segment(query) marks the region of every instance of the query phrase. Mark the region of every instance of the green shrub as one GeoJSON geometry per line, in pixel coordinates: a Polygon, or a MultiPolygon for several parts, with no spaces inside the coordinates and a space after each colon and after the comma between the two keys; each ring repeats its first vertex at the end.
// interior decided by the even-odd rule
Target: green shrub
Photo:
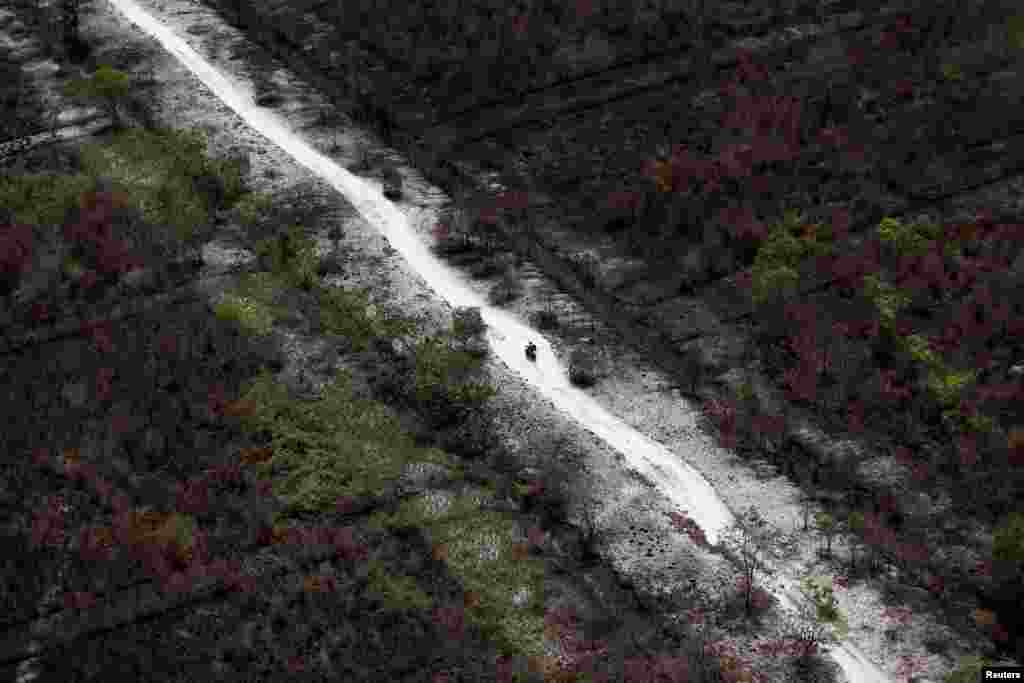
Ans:
{"type": "Polygon", "coordinates": [[[1007,21],[1007,35],[1008,43],[1011,49],[1024,50],[1024,14],[1010,17],[1007,21]]]}
{"type": "Polygon", "coordinates": [[[416,609],[425,610],[430,608],[433,604],[431,597],[421,589],[413,578],[386,570],[379,560],[371,559],[367,566],[368,588],[374,593],[381,597],[387,606],[393,609],[416,609]]]}
{"type": "Polygon", "coordinates": [[[352,391],[351,377],[342,370],[317,401],[294,400],[273,374],[264,369],[241,396],[256,406],[254,413],[241,418],[243,427],[249,431],[270,433],[273,458],[257,466],[263,475],[274,475],[274,492],[283,498],[289,512],[322,512],[333,508],[339,496],[363,497],[377,495],[400,477],[409,462],[430,462],[450,466],[449,458],[440,450],[419,448],[382,403],[355,397],[352,391]]]}
{"type": "Polygon", "coordinates": [[[432,505],[426,496],[419,496],[402,501],[394,514],[382,511],[373,514],[368,522],[369,527],[386,529],[420,527],[428,530],[433,543],[446,548],[448,555],[445,561],[449,570],[465,588],[478,594],[481,599],[479,604],[467,610],[466,616],[488,637],[511,646],[518,654],[540,655],[544,652],[543,582],[545,574],[544,562],[532,557],[510,561],[511,548],[515,538],[514,523],[501,513],[481,509],[479,498],[473,492],[456,496],[444,507],[432,505]],[[518,607],[513,602],[513,597],[519,588],[529,589],[532,598],[526,606],[518,607]],[[480,553],[483,546],[496,546],[497,556],[490,556],[480,553]]]}
{"type": "Polygon", "coordinates": [[[224,199],[227,204],[232,205],[246,193],[247,189],[246,175],[248,174],[251,165],[247,157],[240,156],[230,156],[216,161],[216,169],[219,176],[224,180],[225,195],[224,199]]]}
{"type": "Polygon", "coordinates": [[[930,367],[941,367],[941,361],[931,350],[927,341],[924,337],[919,334],[912,334],[901,339],[901,345],[906,352],[910,354],[912,358],[930,367]]]}
{"type": "Polygon", "coordinates": [[[246,193],[246,184],[245,175],[248,169],[249,163],[246,158],[239,156],[211,159],[205,171],[193,179],[193,183],[198,191],[206,197],[208,205],[212,208],[232,206],[246,193]]]}
{"type": "Polygon", "coordinates": [[[799,275],[795,269],[789,266],[776,266],[769,269],[756,268],[753,272],[752,289],[752,299],[757,306],[791,294],[795,291],[800,279],[799,275]]]}
{"type": "Polygon", "coordinates": [[[944,79],[957,82],[963,80],[964,76],[960,65],[953,63],[946,63],[941,66],[941,72],[944,79]]]}
{"type": "Polygon", "coordinates": [[[242,195],[234,205],[233,207],[240,222],[246,226],[252,226],[258,223],[259,219],[266,215],[271,205],[271,199],[269,195],[261,192],[249,192],[242,195]]]}
{"type": "Polygon", "coordinates": [[[199,228],[210,223],[211,199],[200,191],[204,183],[212,188],[213,197],[229,197],[241,188],[240,166],[228,161],[209,160],[205,155],[205,143],[203,135],[177,131],[130,129],[114,134],[106,144],[88,143],[77,148],[77,160],[82,172],[68,175],[44,173],[0,177],[0,205],[10,209],[16,221],[39,225],[61,225],[84,192],[94,189],[98,178],[106,178],[114,190],[128,196],[153,234],[144,239],[158,241],[162,229],[169,228],[168,234],[176,242],[192,240],[199,228]]]}
{"type": "Polygon", "coordinates": [[[981,672],[983,668],[996,665],[993,660],[976,656],[969,656],[960,658],[958,669],[950,673],[943,679],[943,683],[975,683],[981,679],[981,672]]]}
{"type": "Polygon", "coordinates": [[[1008,515],[1002,524],[994,533],[993,554],[994,559],[1007,562],[1024,562],[1024,514],[1016,511],[1008,515]]]}
{"type": "Polygon", "coordinates": [[[474,378],[482,363],[482,359],[476,354],[454,349],[446,340],[435,337],[428,337],[418,342],[414,350],[414,377],[412,389],[414,400],[435,426],[443,426],[457,422],[493,396],[496,389],[488,384],[476,382],[474,378]]]}
{"type": "Polygon", "coordinates": [[[759,306],[772,302],[777,303],[793,294],[800,282],[799,269],[808,258],[833,254],[836,250],[832,227],[827,224],[807,225],[800,212],[791,210],[785,212],[783,219],[772,227],[767,237],[759,247],[751,269],[752,280],[751,297],[754,304],[759,306]]]}
{"type": "Polygon", "coordinates": [[[171,129],[163,131],[156,141],[162,145],[165,155],[171,160],[174,167],[182,176],[193,178],[200,176],[209,169],[212,159],[206,156],[208,141],[206,132],[198,128],[191,129],[171,129]]]}
{"type": "Polygon", "coordinates": [[[62,225],[68,211],[77,205],[80,195],[94,186],[96,177],[89,174],[66,175],[50,173],[12,175],[0,177],[0,205],[12,212],[14,222],[36,225],[62,225]]]}
{"type": "Polygon", "coordinates": [[[801,215],[797,212],[788,211],[781,222],[773,226],[767,237],[762,243],[759,249],[756,261],[766,264],[776,265],[780,264],[795,265],[804,257],[808,248],[806,242],[798,237],[799,229],[803,223],[801,215]]]}
{"type": "Polygon", "coordinates": [[[303,236],[301,226],[292,226],[274,237],[261,241],[256,248],[256,252],[262,267],[283,277],[290,285],[304,289],[311,289],[320,281],[317,273],[318,261],[314,243],[303,236]]]}
{"type": "Polygon", "coordinates": [[[275,297],[281,286],[280,280],[271,273],[264,271],[259,271],[245,274],[239,281],[238,292],[251,299],[269,307],[273,304],[275,297]]]}
{"type": "Polygon", "coordinates": [[[754,399],[755,395],[754,385],[748,380],[746,380],[737,387],[736,394],[738,399],[742,402],[748,402],[754,399]]]}
{"type": "Polygon", "coordinates": [[[967,430],[981,434],[986,434],[991,433],[995,430],[996,422],[992,417],[980,414],[973,414],[966,417],[964,423],[967,430]]]}
{"type": "Polygon", "coordinates": [[[113,120],[115,127],[121,128],[122,122],[118,106],[128,95],[130,88],[129,78],[128,74],[103,64],[88,78],[76,79],[69,82],[63,88],[64,94],[70,97],[76,97],[95,98],[102,102],[113,120]]]}
{"type": "MultiPolygon", "coordinates": [[[[942,235],[944,229],[939,224],[928,222],[922,222],[906,225],[897,219],[886,217],[878,224],[878,235],[882,242],[890,245],[897,256],[923,256],[942,235]]],[[[951,240],[945,244],[943,251],[947,255],[952,257],[960,253],[960,249],[955,240],[951,240]]]]}
{"type": "Polygon", "coordinates": [[[192,185],[193,192],[202,196],[209,210],[232,204],[245,194],[245,177],[249,169],[249,161],[242,153],[236,153],[221,157],[207,156],[208,140],[205,132],[200,129],[164,129],[155,131],[135,130],[125,131],[116,138],[120,154],[138,163],[150,162],[158,164],[165,174],[180,178],[192,185]]]}
{"type": "Polygon", "coordinates": [[[355,290],[327,287],[318,290],[320,322],[325,332],[340,335],[349,339],[356,351],[365,351],[374,338],[391,338],[403,336],[413,333],[417,326],[414,320],[396,316],[392,317],[381,314],[371,307],[369,300],[369,290],[364,288],[355,290]]]}
{"type": "Polygon", "coordinates": [[[818,611],[818,618],[827,621],[833,619],[837,611],[837,603],[831,577],[822,575],[818,576],[806,577],[801,581],[801,586],[814,602],[818,611]]]}
{"type": "Polygon", "coordinates": [[[69,279],[77,281],[85,272],[85,268],[80,259],[76,258],[72,256],[68,256],[63,259],[61,268],[64,275],[69,279]]]}
{"type": "Polygon", "coordinates": [[[839,609],[834,593],[832,578],[826,575],[804,577],[801,582],[801,587],[814,603],[816,618],[820,621],[831,625],[835,630],[838,637],[843,638],[847,635],[849,627],[846,617],[839,609]]]}
{"type": "Polygon", "coordinates": [[[963,391],[976,378],[977,370],[968,370],[959,372],[947,369],[932,369],[928,371],[927,382],[928,389],[940,404],[944,406],[950,406],[956,403],[963,391]]]}
{"type": "Polygon", "coordinates": [[[253,334],[260,335],[268,334],[271,330],[274,318],[268,309],[258,302],[247,297],[229,294],[215,308],[215,315],[222,320],[234,320],[246,330],[253,334]]]}
{"type": "Polygon", "coordinates": [[[879,312],[881,320],[886,324],[891,324],[900,310],[910,303],[912,296],[905,291],[893,286],[876,274],[869,274],[864,277],[864,295],[871,300],[879,312]]]}

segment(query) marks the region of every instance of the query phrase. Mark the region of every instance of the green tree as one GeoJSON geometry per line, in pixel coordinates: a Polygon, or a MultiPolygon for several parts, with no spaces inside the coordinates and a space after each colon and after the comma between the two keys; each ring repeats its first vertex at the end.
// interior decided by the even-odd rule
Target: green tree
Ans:
{"type": "Polygon", "coordinates": [[[820,512],[815,515],[815,525],[817,529],[826,540],[825,557],[831,557],[831,550],[832,540],[836,532],[836,523],[834,518],[828,513],[824,512],[820,512]]]}
{"type": "Polygon", "coordinates": [[[229,294],[215,307],[215,315],[222,320],[234,320],[245,330],[257,335],[265,335],[271,331],[273,322],[273,314],[259,302],[246,297],[233,294],[229,294]]]}
{"type": "Polygon", "coordinates": [[[415,401],[434,423],[438,427],[455,423],[493,395],[494,387],[484,382],[473,381],[482,363],[481,356],[464,351],[453,351],[446,340],[435,337],[428,337],[417,343],[414,351],[415,367],[413,390],[415,401]]]}
{"type": "Polygon", "coordinates": [[[814,616],[818,621],[832,625],[836,629],[838,637],[845,637],[848,630],[848,624],[844,616],[839,609],[834,593],[832,577],[825,575],[804,577],[801,583],[801,588],[812,600],[815,611],[814,616]]]}
{"type": "Polygon", "coordinates": [[[110,116],[116,129],[124,128],[119,106],[129,93],[130,85],[128,74],[103,64],[95,71],[91,77],[71,81],[64,87],[64,93],[71,97],[81,97],[99,100],[110,116]]]}
{"type": "MultiPolygon", "coordinates": [[[[260,241],[256,249],[257,258],[261,268],[272,273],[289,286],[308,291],[317,290],[319,286],[319,268],[320,261],[316,253],[316,244],[304,235],[304,229],[298,225],[292,225],[286,229],[278,231],[276,236],[260,241]]],[[[364,306],[369,302],[361,302],[359,306],[364,306]]]]}
{"type": "Polygon", "coordinates": [[[1024,513],[1014,512],[1009,515],[994,533],[993,554],[993,559],[1008,562],[1024,562],[1024,513]]]}
{"type": "Polygon", "coordinates": [[[791,613],[786,616],[783,627],[790,637],[811,648],[797,659],[798,668],[805,674],[811,669],[811,657],[819,652],[822,645],[833,644],[848,635],[849,627],[847,619],[838,607],[833,591],[832,578],[826,575],[805,577],[801,582],[801,590],[810,600],[810,604],[802,603],[795,614],[791,613]]]}

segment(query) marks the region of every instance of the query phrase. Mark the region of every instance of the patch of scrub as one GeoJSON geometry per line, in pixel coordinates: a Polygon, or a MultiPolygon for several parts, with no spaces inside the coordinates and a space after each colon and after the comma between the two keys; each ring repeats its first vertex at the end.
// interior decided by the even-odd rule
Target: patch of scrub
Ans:
{"type": "Polygon", "coordinates": [[[511,653],[540,657],[547,654],[542,596],[545,567],[543,563],[523,552],[525,546],[520,539],[521,533],[515,521],[498,512],[481,509],[487,497],[479,490],[468,489],[457,496],[447,495],[441,498],[428,493],[403,501],[396,512],[376,514],[371,524],[392,528],[409,527],[422,528],[455,577],[461,582],[465,590],[479,596],[480,600],[466,608],[467,618],[479,626],[487,636],[506,646],[511,653]]]}
{"type": "MultiPolygon", "coordinates": [[[[242,182],[234,161],[207,158],[202,137],[197,134],[167,130],[149,131],[132,129],[112,136],[103,142],[82,145],[77,151],[80,172],[71,175],[50,173],[11,175],[0,180],[0,204],[12,211],[17,222],[39,225],[61,225],[65,219],[68,210],[76,208],[81,194],[94,188],[99,178],[104,178],[109,190],[120,196],[130,197],[150,226],[166,226],[174,230],[168,241],[176,242],[192,237],[196,225],[207,225],[212,211],[225,203],[229,204],[241,196],[242,182]]],[[[160,242],[160,235],[145,235],[146,240],[160,242]]]]}
{"type": "Polygon", "coordinates": [[[326,387],[322,399],[299,403],[290,399],[287,388],[276,382],[270,373],[264,370],[241,399],[254,405],[253,413],[243,418],[243,425],[255,432],[266,431],[272,435],[273,456],[258,467],[275,480],[274,493],[285,501],[287,511],[315,512],[333,509],[339,497],[372,496],[398,480],[405,466],[411,462],[431,462],[451,465],[451,457],[439,450],[418,447],[384,406],[374,401],[354,398],[348,373],[340,370],[334,384],[326,387]]]}
{"type": "Polygon", "coordinates": [[[227,294],[220,303],[215,306],[214,313],[220,320],[233,320],[250,333],[256,335],[265,335],[271,332],[274,320],[274,316],[268,308],[260,302],[247,297],[234,294],[227,294]]]}
{"type": "Polygon", "coordinates": [[[0,179],[0,205],[12,212],[14,221],[24,224],[41,225],[58,225],[63,221],[66,210],[75,204],[82,193],[89,190],[95,180],[84,174],[69,175],[53,173],[36,173],[32,174],[10,175],[0,179]]]}
{"type": "Polygon", "coordinates": [[[257,257],[264,268],[276,274],[287,284],[304,289],[312,289],[318,282],[316,271],[318,261],[314,242],[303,237],[301,226],[293,225],[273,238],[263,240],[256,246],[257,257]]]}
{"type": "Polygon", "coordinates": [[[375,558],[368,561],[367,574],[369,588],[381,598],[386,605],[398,609],[430,609],[433,605],[433,599],[419,587],[414,579],[408,576],[399,575],[390,570],[380,561],[375,558]]]}
{"type": "Polygon", "coordinates": [[[348,289],[320,285],[321,260],[315,241],[304,236],[302,226],[294,225],[276,236],[260,241],[256,248],[257,259],[266,270],[246,276],[240,283],[237,292],[252,303],[251,316],[270,316],[275,318],[284,314],[282,307],[274,305],[283,289],[292,288],[316,292],[319,322],[325,333],[345,337],[350,341],[354,350],[363,352],[373,338],[390,338],[411,334],[416,327],[413,321],[381,314],[371,302],[368,288],[348,289]]]}
{"type": "Polygon", "coordinates": [[[83,170],[91,177],[103,176],[112,180],[115,189],[128,194],[141,209],[148,223],[156,226],[165,225],[173,228],[179,239],[191,238],[195,226],[208,223],[211,211],[220,203],[232,204],[243,195],[239,161],[228,159],[217,160],[206,157],[206,138],[200,130],[189,131],[129,129],[113,136],[102,144],[87,144],[78,149],[83,170]]]}
{"type": "Polygon", "coordinates": [[[246,332],[253,335],[266,335],[271,333],[275,321],[286,313],[281,307],[274,304],[280,294],[282,285],[280,277],[267,271],[246,274],[230,292],[226,292],[214,309],[215,315],[222,320],[234,320],[246,332]]]}
{"type": "MultiPolygon", "coordinates": [[[[265,370],[240,400],[252,406],[251,414],[241,417],[249,430],[270,432],[273,457],[257,466],[274,480],[274,493],[285,502],[285,514],[332,510],[339,497],[372,496],[390,488],[408,472],[430,463],[449,473],[449,480],[459,480],[457,461],[443,450],[418,447],[380,403],[353,398],[347,372],[339,372],[336,381],[318,401],[298,402],[289,399],[286,389],[265,370]]],[[[457,495],[432,489],[402,501],[394,512],[378,511],[367,522],[371,528],[421,528],[440,551],[449,570],[465,589],[481,597],[465,610],[467,618],[511,653],[543,657],[546,652],[542,601],[545,564],[521,552],[520,533],[514,521],[497,512],[481,509],[490,492],[485,489],[464,491],[457,495]]],[[[389,576],[387,571],[368,567],[372,588],[391,606],[430,605],[429,597],[412,578],[389,576]]]]}
{"type": "Polygon", "coordinates": [[[243,225],[248,226],[254,225],[258,220],[260,216],[269,212],[272,205],[272,200],[269,194],[261,192],[250,192],[242,196],[233,208],[238,219],[243,225]]]}

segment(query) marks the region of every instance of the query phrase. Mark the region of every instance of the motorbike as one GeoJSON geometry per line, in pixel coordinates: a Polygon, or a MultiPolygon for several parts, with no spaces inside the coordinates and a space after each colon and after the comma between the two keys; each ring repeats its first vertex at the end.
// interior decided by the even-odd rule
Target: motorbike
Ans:
{"type": "Polygon", "coordinates": [[[527,345],[525,352],[527,358],[532,361],[536,361],[536,356],[537,348],[532,342],[527,345]]]}

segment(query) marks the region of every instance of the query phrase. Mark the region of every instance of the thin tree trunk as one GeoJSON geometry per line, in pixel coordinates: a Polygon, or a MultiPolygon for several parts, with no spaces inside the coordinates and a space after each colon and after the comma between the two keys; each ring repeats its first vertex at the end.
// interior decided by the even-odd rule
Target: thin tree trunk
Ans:
{"type": "Polygon", "coordinates": [[[79,42],[79,0],[61,0],[61,12],[62,34],[63,46],[66,51],[72,51],[76,50],[79,42]]]}

